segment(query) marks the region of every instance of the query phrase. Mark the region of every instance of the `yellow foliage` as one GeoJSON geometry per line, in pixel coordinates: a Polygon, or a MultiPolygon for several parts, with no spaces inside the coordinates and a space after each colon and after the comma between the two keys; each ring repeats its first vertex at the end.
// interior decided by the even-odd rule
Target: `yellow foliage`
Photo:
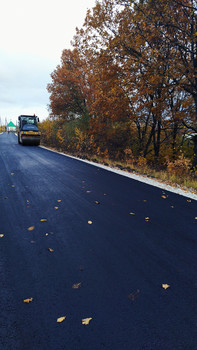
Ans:
{"type": "Polygon", "coordinates": [[[64,137],[62,135],[62,130],[60,127],[57,132],[57,138],[60,143],[63,143],[64,141],[64,137]]]}

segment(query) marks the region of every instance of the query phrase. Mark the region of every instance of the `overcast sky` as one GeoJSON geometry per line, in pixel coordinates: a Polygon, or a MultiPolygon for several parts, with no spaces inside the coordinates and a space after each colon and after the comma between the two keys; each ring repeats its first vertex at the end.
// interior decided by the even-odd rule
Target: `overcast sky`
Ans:
{"type": "Polygon", "coordinates": [[[87,8],[92,8],[95,4],[95,0],[36,0],[32,1],[28,0],[5,0],[1,5],[0,34],[1,32],[0,47],[0,112],[1,124],[7,119],[7,123],[11,120],[15,123],[20,114],[37,114],[41,120],[47,118],[48,114],[47,106],[49,103],[49,95],[46,89],[47,84],[51,81],[49,76],[60,62],[62,50],[67,48],[71,48],[70,43],[74,36],[76,27],[82,27],[86,14],[87,8]]]}

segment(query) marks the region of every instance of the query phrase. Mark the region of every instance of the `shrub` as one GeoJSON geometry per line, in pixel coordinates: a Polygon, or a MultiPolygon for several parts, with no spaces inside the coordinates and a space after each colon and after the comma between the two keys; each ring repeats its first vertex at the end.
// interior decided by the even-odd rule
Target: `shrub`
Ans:
{"type": "Polygon", "coordinates": [[[168,173],[171,175],[182,176],[187,175],[190,173],[191,165],[191,161],[187,158],[185,158],[182,154],[179,158],[172,162],[168,162],[167,167],[168,173]]]}

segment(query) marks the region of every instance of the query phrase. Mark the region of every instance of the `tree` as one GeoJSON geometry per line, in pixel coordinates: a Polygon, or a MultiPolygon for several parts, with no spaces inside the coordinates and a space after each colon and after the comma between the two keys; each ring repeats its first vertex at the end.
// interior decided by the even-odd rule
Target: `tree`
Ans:
{"type": "Polygon", "coordinates": [[[88,89],[85,68],[84,70],[85,64],[81,59],[77,49],[73,50],[64,50],[62,54],[61,61],[61,65],[57,66],[57,67],[51,75],[52,83],[48,84],[47,88],[50,95],[50,107],[53,115],[57,115],[60,119],[65,120],[69,120],[78,117],[88,118],[87,97],[87,91],[88,89]]]}

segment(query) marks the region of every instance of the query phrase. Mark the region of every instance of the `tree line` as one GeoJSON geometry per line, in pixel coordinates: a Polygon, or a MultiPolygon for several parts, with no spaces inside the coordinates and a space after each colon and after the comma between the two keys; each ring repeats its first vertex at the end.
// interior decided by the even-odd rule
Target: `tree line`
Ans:
{"type": "Polygon", "coordinates": [[[193,162],[193,166],[197,167],[197,1],[191,0],[100,0],[88,11],[82,29],[76,29],[76,33],[72,41],[72,49],[62,50],[61,62],[51,74],[52,81],[47,88],[50,95],[50,120],[44,121],[42,126],[45,142],[59,143],[61,147],[67,150],[95,154],[114,159],[122,159],[126,157],[141,157],[151,164],[165,166],[167,161],[172,161],[180,157],[181,152],[193,162]]]}

